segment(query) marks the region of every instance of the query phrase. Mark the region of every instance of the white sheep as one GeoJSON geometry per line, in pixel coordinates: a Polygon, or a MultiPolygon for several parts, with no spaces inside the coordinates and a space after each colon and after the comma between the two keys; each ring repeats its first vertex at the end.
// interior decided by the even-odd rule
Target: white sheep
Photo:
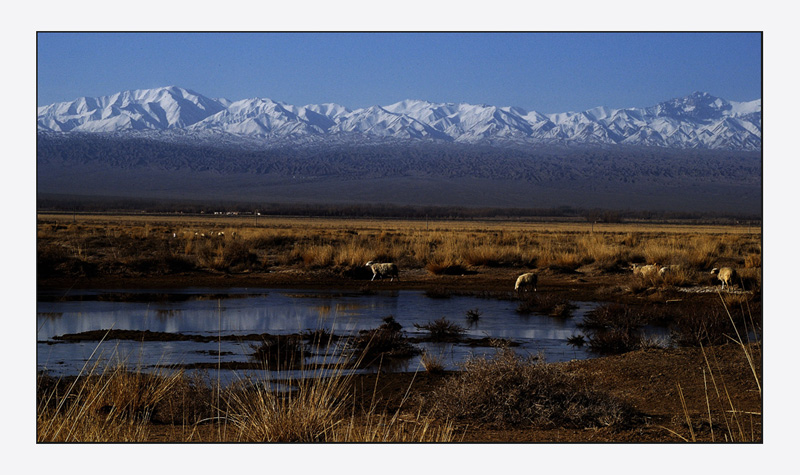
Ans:
{"type": "Polygon", "coordinates": [[[373,273],[373,278],[370,280],[374,280],[377,276],[382,279],[385,276],[391,276],[391,280],[392,282],[396,276],[399,281],[399,276],[398,267],[393,263],[377,263],[370,261],[366,263],[366,267],[370,267],[373,273]]]}
{"type": "Polygon", "coordinates": [[[644,277],[648,276],[653,273],[658,272],[659,268],[658,264],[641,265],[637,264],[632,264],[630,268],[631,268],[634,276],[640,275],[644,277]]]}
{"type": "Polygon", "coordinates": [[[665,266],[660,268],[658,272],[658,273],[660,277],[664,277],[667,273],[672,273],[677,271],[681,269],[679,265],[668,265],[670,266],[665,266]]]}
{"type": "Polygon", "coordinates": [[[515,291],[520,292],[527,291],[531,286],[535,292],[538,280],[538,273],[526,273],[519,276],[516,281],[515,286],[515,291]]]}
{"type": "Polygon", "coordinates": [[[714,275],[716,274],[718,279],[722,282],[721,288],[724,290],[726,283],[730,289],[733,280],[736,275],[735,270],[729,267],[724,267],[722,268],[716,268],[712,269],[711,274],[714,275]]]}

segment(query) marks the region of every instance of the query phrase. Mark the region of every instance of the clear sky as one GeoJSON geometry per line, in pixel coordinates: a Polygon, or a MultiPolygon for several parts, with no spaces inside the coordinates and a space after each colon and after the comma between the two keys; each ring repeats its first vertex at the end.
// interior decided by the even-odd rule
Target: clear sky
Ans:
{"type": "Polygon", "coordinates": [[[583,110],[602,105],[614,108],[650,106],[662,101],[701,91],[733,101],[748,101],[761,98],[761,33],[488,33],[484,32],[462,33],[178,33],[38,33],[37,38],[37,105],[112,94],[119,91],[175,85],[209,96],[235,100],[262,97],[297,105],[332,102],[354,109],[374,105],[386,105],[405,99],[515,106],[546,113],[583,110]]]}

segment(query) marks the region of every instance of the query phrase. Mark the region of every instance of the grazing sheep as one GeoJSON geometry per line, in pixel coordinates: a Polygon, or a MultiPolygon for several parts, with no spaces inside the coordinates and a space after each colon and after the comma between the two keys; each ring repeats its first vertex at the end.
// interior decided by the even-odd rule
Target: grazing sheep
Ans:
{"type": "Polygon", "coordinates": [[[668,265],[670,266],[665,266],[660,268],[658,272],[659,276],[663,277],[668,273],[672,273],[677,271],[681,268],[680,267],[679,265],[668,265]]]}
{"type": "Polygon", "coordinates": [[[639,275],[644,277],[648,276],[653,273],[657,272],[661,268],[656,264],[642,265],[636,264],[632,264],[631,267],[634,276],[639,275]]]}
{"type": "Polygon", "coordinates": [[[724,289],[727,282],[729,289],[736,274],[735,270],[729,267],[724,267],[722,268],[716,268],[712,269],[711,274],[714,275],[716,274],[718,279],[722,282],[721,288],[724,289]]]}
{"type": "Polygon", "coordinates": [[[519,276],[516,281],[515,286],[515,291],[520,292],[527,291],[531,286],[535,292],[538,280],[538,274],[534,273],[526,273],[519,276]]]}
{"type": "Polygon", "coordinates": [[[366,263],[366,267],[370,267],[373,273],[373,278],[370,280],[374,280],[376,276],[382,279],[385,276],[391,276],[391,282],[396,276],[399,281],[399,276],[398,267],[393,263],[377,263],[370,261],[366,263]]]}

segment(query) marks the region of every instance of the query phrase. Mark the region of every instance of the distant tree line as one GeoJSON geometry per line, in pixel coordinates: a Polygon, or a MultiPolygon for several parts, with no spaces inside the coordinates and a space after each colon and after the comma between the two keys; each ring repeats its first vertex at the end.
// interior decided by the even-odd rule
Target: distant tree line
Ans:
{"type": "Polygon", "coordinates": [[[216,213],[236,213],[240,215],[302,216],[315,217],[435,219],[485,219],[489,218],[518,219],[533,218],[583,220],[590,222],[618,223],[628,221],[693,221],[709,223],[760,222],[761,217],[757,215],[703,212],[682,212],[592,209],[586,209],[567,206],[548,208],[459,207],[453,206],[424,206],[381,204],[323,204],[263,203],[220,201],[193,201],[121,198],[117,197],[85,197],[43,194],[37,198],[37,210],[59,212],[161,214],[212,215],[216,213]]]}

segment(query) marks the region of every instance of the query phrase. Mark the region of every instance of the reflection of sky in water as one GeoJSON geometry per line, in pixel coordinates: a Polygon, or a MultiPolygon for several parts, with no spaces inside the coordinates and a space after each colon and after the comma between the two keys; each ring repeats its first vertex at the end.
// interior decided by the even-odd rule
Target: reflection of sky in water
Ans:
{"type": "MultiPolygon", "coordinates": [[[[287,334],[322,328],[344,335],[379,326],[385,317],[393,315],[410,337],[426,334],[414,327],[443,317],[467,328],[467,336],[474,338],[490,337],[511,339],[522,344],[514,350],[522,354],[544,354],[546,361],[560,361],[590,357],[585,349],[576,349],[566,344],[566,339],[581,332],[574,327],[595,304],[581,302],[571,318],[559,319],[538,315],[521,315],[516,312],[518,301],[481,299],[475,297],[429,298],[421,291],[400,291],[363,295],[359,294],[250,289],[251,296],[223,299],[146,302],[112,302],[92,300],[57,302],[41,302],[37,303],[38,365],[55,373],[76,374],[97,346],[97,342],[45,344],[56,335],[102,329],[141,330],[204,335],[262,333],[287,334]],[[482,315],[476,323],[467,323],[467,310],[478,309],[482,315]]],[[[217,348],[222,350],[221,361],[247,361],[251,342],[236,343],[156,342],[107,341],[100,345],[99,353],[123,360],[131,367],[196,362],[217,362],[217,348]]],[[[493,355],[496,349],[463,345],[423,343],[420,348],[442,359],[451,370],[471,355],[493,355]]],[[[414,371],[419,367],[419,358],[413,358],[400,366],[399,370],[414,371]]]]}

